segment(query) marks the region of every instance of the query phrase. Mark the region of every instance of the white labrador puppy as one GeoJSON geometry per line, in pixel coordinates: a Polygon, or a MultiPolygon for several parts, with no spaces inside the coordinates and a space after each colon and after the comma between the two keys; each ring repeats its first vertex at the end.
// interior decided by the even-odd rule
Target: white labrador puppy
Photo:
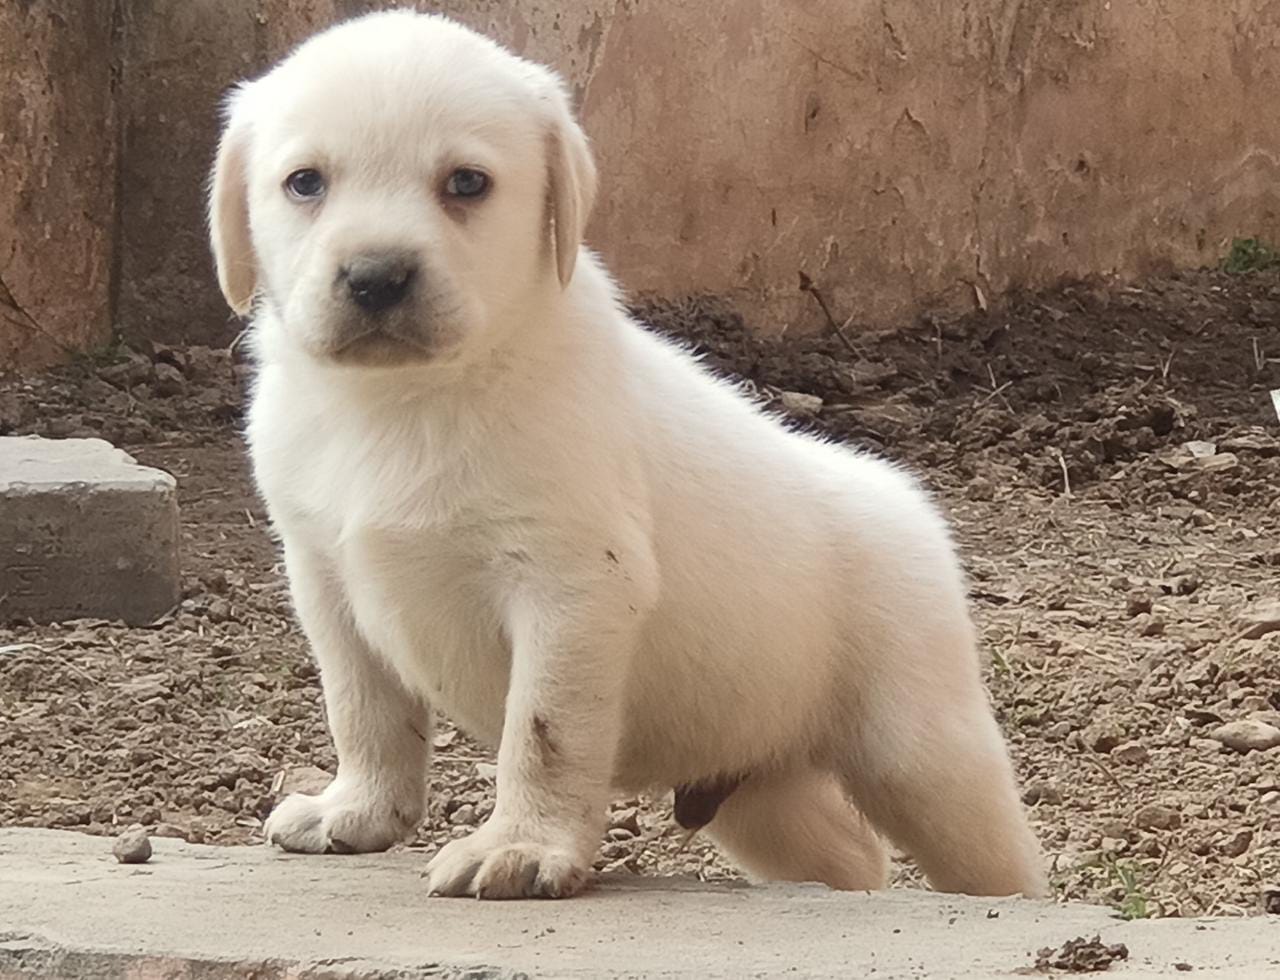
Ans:
{"type": "Polygon", "coordinates": [[[222,290],[237,313],[252,312],[259,373],[248,429],[256,475],[282,542],[296,609],[319,662],[339,773],[323,794],[283,800],[264,829],[269,842],[300,852],[381,850],[412,832],[422,815],[435,707],[498,750],[496,809],[480,829],[440,850],[427,869],[431,893],[489,897],[573,895],[587,882],[611,794],[676,788],[676,819],[709,832],[748,872],[854,890],[882,886],[887,864],[877,830],[911,852],[938,889],[992,894],[1045,892],[1038,847],[1024,819],[1005,748],[984,694],[962,580],[944,522],[909,476],[883,462],[787,429],[681,350],[627,319],[609,275],[579,243],[596,186],[593,161],[558,77],[444,18],[393,11],[325,31],[233,96],[212,182],[211,233],[222,290]]]}

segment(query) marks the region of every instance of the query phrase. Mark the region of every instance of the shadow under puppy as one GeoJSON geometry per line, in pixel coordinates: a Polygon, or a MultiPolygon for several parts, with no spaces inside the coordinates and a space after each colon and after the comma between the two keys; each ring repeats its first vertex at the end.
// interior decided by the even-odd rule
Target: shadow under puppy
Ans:
{"type": "Polygon", "coordinates": [[[1005,748],[984,694],[961,574],[943,521],[914,481],[892,465],[787,429],[681,350],[629,321],[603,265],[579,245],[597,181],[590,152],[557,76],[442,17],[390,11],[349,22],[312,38],[272,71],[234,91],[211,185],[211,233],[221,287],[234,311],[252,314],[252,342],[259,369],[247,429],[256,479],[281,540],[295,606],[319,664],[339,773],[324,793],[287,797],[267,820],[267,840],[300,852],[380,850],[412,832],[423,813],[434,707],[498,750],[496,808],[479,830],[440,849],[426,871],[431,893],[488,897],[572,895],[586,884],[612,794],[677,788],[677,817],[708,832],[749,873],[851,889],[882,887],[887,873],[882,834],[909,850],[938,889],[990,894],[1046,892],[1040,854],[1022,811],[1005,748]]]}

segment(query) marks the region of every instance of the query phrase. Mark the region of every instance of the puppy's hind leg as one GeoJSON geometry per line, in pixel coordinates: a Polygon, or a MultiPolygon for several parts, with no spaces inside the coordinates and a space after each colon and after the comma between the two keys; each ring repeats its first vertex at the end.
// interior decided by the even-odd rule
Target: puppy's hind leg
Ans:
{"type": "Polygon", "coordinates": [[[807,768],[752,775],[721,805],[707,831],[713,840],[748,873],[770,880],[820,882],[840,890],[874,890],[886,884],[888,862],[885,848],[872,828],[847,799],[837,779],[829,773],[807,768]]]}
{"type": "Polygon", "coordinates": [[[885,672],[863,690],[845,775],[849,794],[882,833],[909,852],[937,890],[982,895],[1046,896],[1048,889],[1039,845],[1026,820],[1003,739],[989,706],[967,635],[950,641],[964,643],[912,671],[909,657],[885,658],[885,672]]]}

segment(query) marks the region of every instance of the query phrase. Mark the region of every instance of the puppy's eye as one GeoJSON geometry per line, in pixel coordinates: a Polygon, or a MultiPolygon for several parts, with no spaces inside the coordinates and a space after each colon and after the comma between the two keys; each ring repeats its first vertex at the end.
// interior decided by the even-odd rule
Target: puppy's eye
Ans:
{"type": "Polygon", "coordinates": [[[319,171],[309,168],[303,168],[290,173],[286,179],[284,185],[288,193],[297,200],[311,200],[322,196],[327,188],[323,175],[319,171]]]}
{"type": "Polygon", "coordinates": [[[490,187],[490,178],[485,172],[476,169],[463,167],[456,170],[450,175],[446,183],[445,190],[448,195],[459,198],[473,199],[484,195],[490,187]]]}

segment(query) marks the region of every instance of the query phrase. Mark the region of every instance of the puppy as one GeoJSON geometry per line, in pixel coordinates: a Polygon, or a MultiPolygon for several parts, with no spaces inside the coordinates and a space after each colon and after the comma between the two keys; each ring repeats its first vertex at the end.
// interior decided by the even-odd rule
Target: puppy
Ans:
{"type": "Polygon", "coordinates": [[[287,797],[268,818],[266,839],[293,852],[382,850],[412,832],[422,815],[435,709],[498,750],[496,806],[483,827],[439,850],[426,870],[430,894],[490,897],[571,896],[586,884],[611,794],[675,789],[678,820],[706,830],[748,873],[850,889],[882,887],[887,869],[881,834],[910,852],[938,889],[987,894],[1045,893],[1038,847],[1024,819],[1005,748],[984,694],[961,574],[943,520],[913,481],[892,465],[787,429],[683,351],[627,319],[609,275],[580,242],[597,181],[593,160],[558,77],[448,20],[401,11],[367,16],[322,33],[232,97],[211,186],[211,234],[221,288],[236,313],[250,313],[259,371],[247,428],[255,475],[281,540],[295,607],[319,665],[339,773],[323,793],[287,797]]]}

